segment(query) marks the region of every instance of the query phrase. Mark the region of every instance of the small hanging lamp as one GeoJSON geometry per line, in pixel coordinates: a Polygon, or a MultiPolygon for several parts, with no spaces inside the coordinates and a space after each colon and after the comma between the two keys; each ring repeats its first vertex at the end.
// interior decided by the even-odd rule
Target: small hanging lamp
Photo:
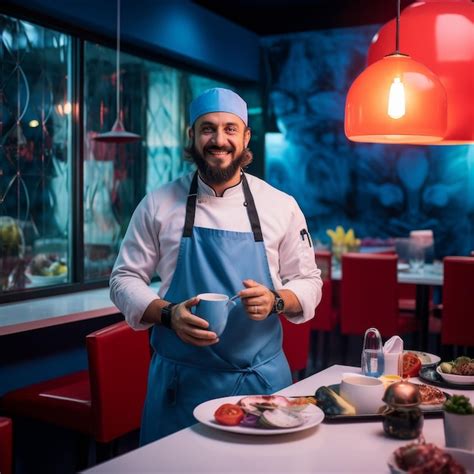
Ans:
{"type": "Polygon", "coordinates": [[[442,140],[446,132],[447,124],[447,104],[446,91],[437,76],[426,67],[409,56],[399,51],[400,0],[397,0],[397,16],[396,20],[395,51],[366,68],[356,79],[351,86],[346,99],[345,116],[345,134],[350,140],[358,142],[402,144],[413,143],[430,143],[442,140]]]}
{"type": "Polygon", "coordinates": [[[131,143],[140,140],[140,136],[134,133],[126,131],[122,121],[123,112],[121,108],[120,76],[120,0],[117,0],[117,37],[116,60],[116,103],[117,117],[111,131],[96,135],[93,139],[100,142],[111,143],[131,143]]]}
{"type": "MultiPolygon", "coordinates": [[[[401,49],[431,69],[439,78],[447,93],[447,132],[443,139],[432,144],[441,145],[474,144],[474,3],[470,0],[425,0],[410,5],[401,12],[401,24],[403,31],[401,42],[401,49]]],[[[392,40],[396,25],[394,19],[384,25],[373,38],[368,54],[368,65],[378,61],[391,51],[392,40]]]]}

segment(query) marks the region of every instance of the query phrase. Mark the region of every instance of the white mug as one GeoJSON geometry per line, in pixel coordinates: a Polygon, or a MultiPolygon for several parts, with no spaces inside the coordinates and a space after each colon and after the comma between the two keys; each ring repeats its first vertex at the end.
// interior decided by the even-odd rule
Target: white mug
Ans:
{"type": "Polygon", "coordinates": [[[357,414],[375,414],[385,405],[382,399],[385,391],[385,387],[381,379],[354,373],[343,373],[339,390],[339,394],[355,408],[357,414]]]}

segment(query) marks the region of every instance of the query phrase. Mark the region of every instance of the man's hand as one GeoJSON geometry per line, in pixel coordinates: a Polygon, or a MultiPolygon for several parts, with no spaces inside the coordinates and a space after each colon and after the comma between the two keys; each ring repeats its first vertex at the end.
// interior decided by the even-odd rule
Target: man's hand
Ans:
{"type": "Polygon", "coordinates": [[[215,332],[207,330],[209,323],[205,320],[191,313],[190,308],[198,304],[199,298],[195,297],[176,305],[172,309],[171,324],[172,328],[183,342],[197,346],[208,346],[220,342],[215,332]]]}
{"type": "Polygon", "coordinates": [[[272,311],[275,298],[274,294],[266,287],[253,280],[250,279],[242,281],[246,289],[240,291],[239,295],[244,306],[250,318],[254,320],[263,320],[267,318],[272,311]]]}

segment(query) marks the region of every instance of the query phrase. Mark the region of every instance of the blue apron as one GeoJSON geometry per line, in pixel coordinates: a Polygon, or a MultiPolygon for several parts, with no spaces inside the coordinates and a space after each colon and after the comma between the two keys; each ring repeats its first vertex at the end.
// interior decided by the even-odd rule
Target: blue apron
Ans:
{"type": "MultiPolygon", "coordinates": [[[[205,347],[197,347],[183,342],[172,330],[160,325],[153,327],[151,342],[154,351],[149,373],[147,396],[143,413],[140,444],[143,445],[191,425],[196,422],[192,414],[195,407],[201,403],[211,399],[242,394],[270,394],[292,384],[289,366],[282,350],[282,331],[279,316],[271,315],[263,321],[254,321],[249,318],[239,299],[237,304],[230,312],[227,325],[217,344],[205,347]]],[[[185,224],[174,275],[169,289],[164,297],[167,301],[182,302],[200,293],[211,292],[233,295],[243,288],[242,280],[250,278],[268,287],[273,288],[257,211],[244,173],[242,173],[242,184],[247,212],[253,232],[240,232],[194,227],[197,191],[197,171],[193,178],[187,200],[185,224]]]]}

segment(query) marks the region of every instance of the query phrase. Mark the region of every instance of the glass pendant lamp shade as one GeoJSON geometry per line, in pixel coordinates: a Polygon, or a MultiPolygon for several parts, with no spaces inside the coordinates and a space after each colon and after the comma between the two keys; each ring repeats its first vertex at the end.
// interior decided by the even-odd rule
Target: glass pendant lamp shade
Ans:
{"type": "MultiPolygon", "coordinates": [[[[426,0],[414,3],[404,9],[400,16],[400,50],[426,66],[437,76],[445,88],[447,96],[447,130],[442,140],[432,143],[441,145],[474,144],[474,3],[470,0],[426,0]]],[[[368,53],[368,65],[375,64],[393,50],[393,39],[396,29],[395,19],[384,25],[374,37],[368,53]]]]}
{"type": "Polygon", "coordinates": [[[356,78],[349,91],[346,99],[345,120],[345,133],[350,140],[358,142],[383,143],[429,143],[442,140],[446,131],[447,121],[447,102],[445,90],[438,78],[426,67],[403,54],[395,53],[384,57],[367,68],[356,78]]]}
{"type": "Polygon", "coordinates": [[[118,143],[116,144],[125,143],[131,143],[140,140],[140,136],[134,133],[126,131],[123,124],[121,119],[117,117],[117,118],[112,128],[109,132],[102,133],[94,137],[94,140],[101,142],[108,143],[118,143]]]}
{"type": "Polygon", "coordinates": [[[120,0],[117,0],[117,36],[116,40],[117,44],[116,51],[116,76],[117,80],[116,89],[116,110],[117,116],[114,125],[110,131],[96,135],[93,139],[100,142],[121,144],[134,142],[140,140],[140,136],[134,133],[126,131],[122,119],[123,113],[121,103],[121,93],[120,86],[121,82],[120,69],[120,15],[121,11],[120,4],[120,0]]]}

